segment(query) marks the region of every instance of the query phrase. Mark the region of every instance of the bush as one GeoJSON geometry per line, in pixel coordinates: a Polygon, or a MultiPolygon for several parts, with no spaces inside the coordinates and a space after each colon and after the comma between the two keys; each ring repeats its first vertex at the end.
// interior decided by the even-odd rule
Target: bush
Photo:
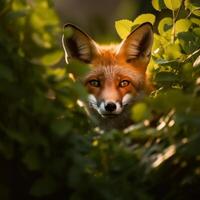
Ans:
{"type": "Polygon", "coordinates": [[[73,81],[68,74],[70,68],[64,69],[60,60],[64,57],[60,46],[61,40],[61,26],[50,1],[46,0],[40,1],[5,1],[1,4],[0,11],[1,22],[0,31],[0,120],[0,167],[0,199],[6,200],[19,198],[24,199],[103,199],[107,200],[114,199],[123,200],[136,199],[140,200],[147,199],[179,200],[199,198],[200,170],[199,166],[200,158],[199,136],[200,130],[200,99],[199,95],[200,87],[199,78],[200,66],[199,62],[200,32],[199,5],[198,1],[185,0],[167,1],[152,0],[152,5],[158,12],[167,11],[171,16],[162,18],[159,22],[152,14],[142,15],[133,21],[127,20],[117,21],[116,26],[118,34],[124,38],[137,24],[145,21],[156,22],[159,28],[155,30],[155,38],[151,61],[148,70],[152,75],[152,79],[157,88],[151,96],[133,107],[135,115],[140,116],[138,123],[121,132],[114,130],[102,134],[92,126],[85,113],[77,104],[77,99],[84,99],[86,95],[83,86],[73,81]],[[151,114],[152,110],[162,116],[155,126],[150,126],[153,116],[146,115],[146,111],[151,114]]]}

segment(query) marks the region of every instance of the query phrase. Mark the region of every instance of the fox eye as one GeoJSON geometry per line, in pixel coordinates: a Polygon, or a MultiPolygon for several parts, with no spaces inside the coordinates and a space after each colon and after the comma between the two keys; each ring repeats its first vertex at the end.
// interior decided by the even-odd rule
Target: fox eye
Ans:
{"type": "Polygon", "coordinates": [[[125,87],[129,85],[130,81],[126,80],[122,80],[119,84],[119,87],[125,87]]]}
{"type": "Polygon", "coordinates": [[[90,80],[89,83],[91,86],[96,87],[100,87],[100,81],[98,80],[93,79],[95,80],[90,80]]]}

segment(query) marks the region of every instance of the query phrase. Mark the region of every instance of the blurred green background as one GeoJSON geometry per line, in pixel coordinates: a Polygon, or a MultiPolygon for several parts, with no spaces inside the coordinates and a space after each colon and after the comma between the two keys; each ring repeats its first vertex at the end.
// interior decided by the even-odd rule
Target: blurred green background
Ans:
{"type": "MultiPolygon", "coordinates": [[[[57,199],[84,200],[88,199],[101,200],[175,200],[200,199],[199,187],[200,183],[200,99],[199,95],[200,87],[199,79],[200,71],[199,51],[200,45],[200,35],[199,2],[194,0],[177,0],[173,1],[163,0],[142,1],[120,0],[101,1],[61,0],[54,1],[46,0],[1,0],[0,5],[0,200],[53,200],[57,199]],[[152,80],[157,89],[151,95],[133,107],[133,119],[138,122],[131,127],[121,132],[114,130],[104,133],[95,128],[82,109],[77,104],[77,99],[85,99],[87,94],[83,86],[78,82],[74,82],[69,76],[69,72],[73,72],[77,75],[83,73],[80,63],[65,65],[61,45],[62,26],[67,22],[74,23],[90,34],[95,40],[102,42],[120,41],[120,34],[131,30],[134,18],[143,13],[153,13],[155,36],[155,40],[149,70],[152,74],[152,80]],[[153,123],[154,113],[162,117],[153,123]],[[132,20],[128,24],[120,19],[132,20]]],[[[141,22],[150,20],[145,15],[137,21],[141,22]]]]}
{"type": "Polygon", "coordinates": [[[100,1],[86,0],[87,1],[75,0],[76,1],[70,0],[67,1],[63,0],[54,1],[56,10],[63,24],[69,22],[76,24],[84,30],[89,33],[97,40],[101,42],[110,42],[118,39],[114,26],[115,21],[119,19],[127,18],[134,19],[137,15],[142,13],[154,11],[154,10],[150,3],[144,0],[136,1],[138,0],[110,0],[108,1],[104,0],[100,1]]]}

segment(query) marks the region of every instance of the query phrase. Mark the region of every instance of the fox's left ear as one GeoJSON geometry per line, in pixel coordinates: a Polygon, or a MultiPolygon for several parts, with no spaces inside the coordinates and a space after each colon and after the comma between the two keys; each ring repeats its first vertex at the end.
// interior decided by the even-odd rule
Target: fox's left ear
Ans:
{"type": "Polygon", "coordinates": [[[77,59],[81,61],[86,63],[90,63],[93,57],[97,54],[98,50],[96,43],[85,33],[73,24],[66,24],[64,27],[64,33],[62,37],[62,45],[64,49],[65,53],[65,59],[68,64],[68,60],[72,58],[77,59]]]}
{"type": "Polygon", "coordinates": [[[153,43],[153,35],[152,26],[151,24],[147,22],[148,23],[143,23],[130,33],[126,39],[122,41],[120,48],[118,52],[118,56],[119,56],[126,60],[126,62],[136,62],[147,66],[148,63],[150,59],[152,45],[153,43]]]}

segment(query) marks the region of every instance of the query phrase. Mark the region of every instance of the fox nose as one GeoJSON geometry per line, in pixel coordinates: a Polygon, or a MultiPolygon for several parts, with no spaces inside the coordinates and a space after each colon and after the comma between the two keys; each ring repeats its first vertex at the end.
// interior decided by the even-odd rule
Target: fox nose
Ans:
{"type": "Polygon", "coordinates": [[[111,102],[108,102],[105,106],[105,110],[109,112],[111,112],[115,111],[117,107],[115,103],[111,102]]]}

